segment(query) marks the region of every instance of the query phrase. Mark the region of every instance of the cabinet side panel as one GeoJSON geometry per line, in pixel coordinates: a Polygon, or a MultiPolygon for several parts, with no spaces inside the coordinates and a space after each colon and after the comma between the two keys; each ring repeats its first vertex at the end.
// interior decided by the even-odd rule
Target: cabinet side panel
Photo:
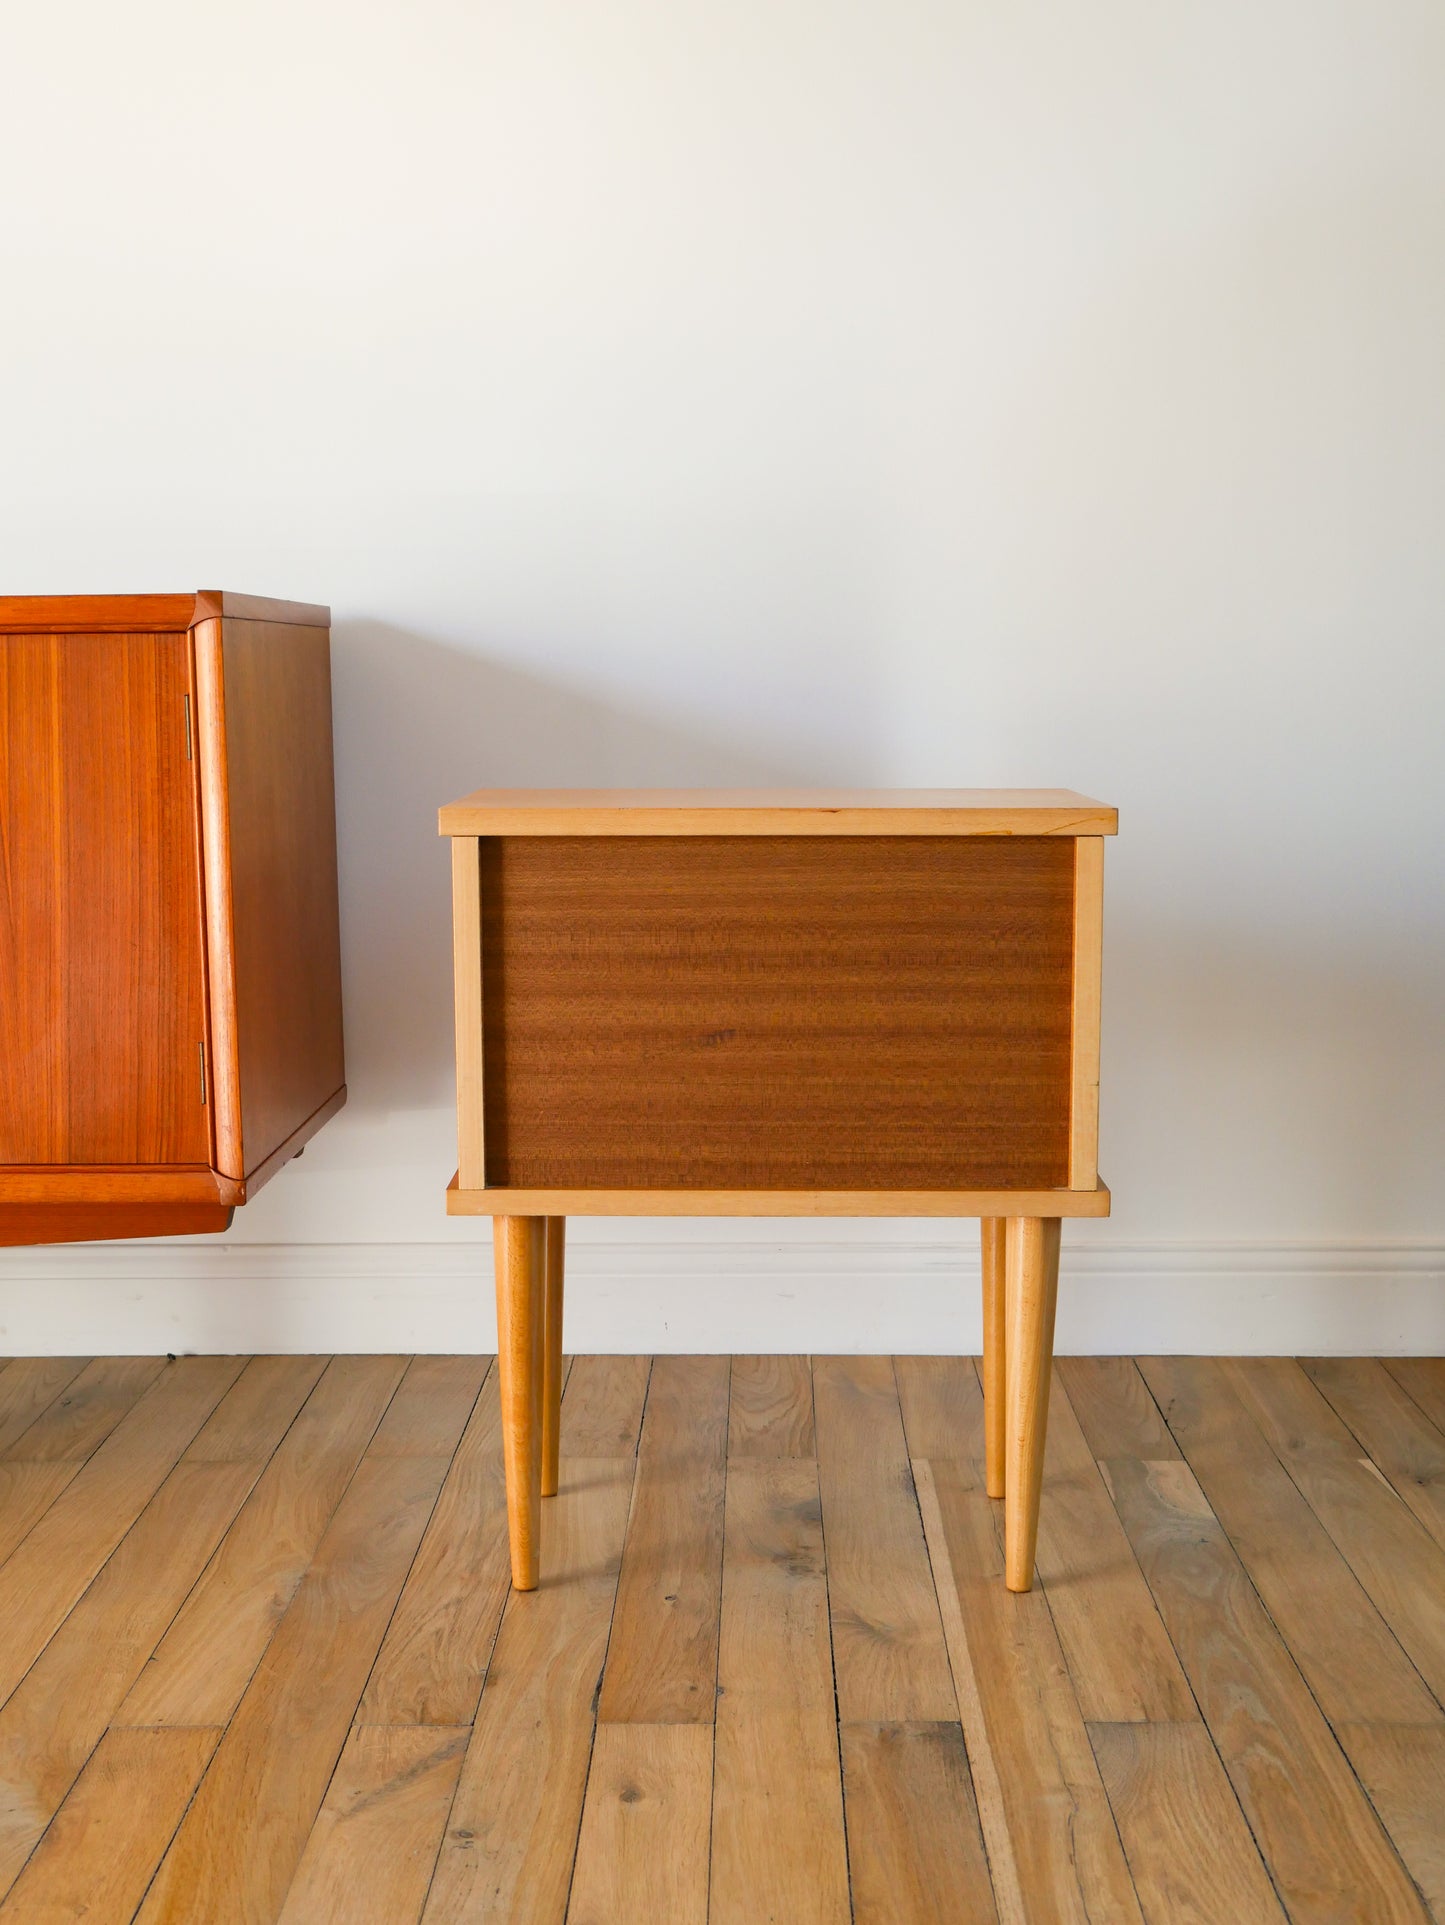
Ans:
{"type": "Polygon", "coordinates": [[[338,897],[328,629],[317,626],[226,619],[220,624],[230,929],[210,928],[213,985],[218,979],[216,947],[229,939],[234,1002],[234,1043],[246,1176],[255,1171],[344,1086],[338,897]]]}
{"type": "Polygon", "coordinates": [[[481,841],[487,1182],[539,1188],[952,1189],[1062,1186],[1068,1178],[1074,849],[1068,838],[506,837],[481,841]]]}
{"type": "Polygon", "coordinates": [[[184,634],[6,635],[0,642],[0,1040],[0,1163],[151,1165],[210,1161],[203,1060],[204,997],[199,890],[195,867],[195,800],[187,754],[188,639],[184,634]]]}

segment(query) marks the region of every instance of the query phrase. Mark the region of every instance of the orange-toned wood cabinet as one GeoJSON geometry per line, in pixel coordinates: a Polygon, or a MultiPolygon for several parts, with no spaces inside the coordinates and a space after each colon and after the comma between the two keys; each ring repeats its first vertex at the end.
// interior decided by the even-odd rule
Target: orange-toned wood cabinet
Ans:
{"type": "Polygon", "coordinates": [[[327,608],[210,591],[181,595],[0,598],[0,1245],[215,1231],[345,1102],[327,608]]]}

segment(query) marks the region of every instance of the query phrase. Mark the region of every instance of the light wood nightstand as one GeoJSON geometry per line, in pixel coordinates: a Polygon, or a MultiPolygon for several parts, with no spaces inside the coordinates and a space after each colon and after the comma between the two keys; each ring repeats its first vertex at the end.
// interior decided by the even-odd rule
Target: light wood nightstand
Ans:
{"type": "Polygon", "coordinates": [[[570,1215],[940,1216],[981,1218],[988,1494],[1005,1498],[1008,1588],[1032,1585],[1062,1217],[1108,1215],[1110,1194],[1097,1177],[1097,1135],[1103,838],[1116,832],[1115,810],[1068,791],[647,791],[481,790],[440,810],[440,831],[452,842],[459,1156],[448,1212],[494,1217],[500,1376],[513,1583],[536,1586],[542,1497],[556,1491],[565,1218],[570,1215]]]}

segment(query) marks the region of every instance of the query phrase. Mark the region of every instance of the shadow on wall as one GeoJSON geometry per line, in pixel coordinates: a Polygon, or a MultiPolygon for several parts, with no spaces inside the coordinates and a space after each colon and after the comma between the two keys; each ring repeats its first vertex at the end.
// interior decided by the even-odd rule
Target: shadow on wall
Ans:
{"type": "Polygon", "coordinates": [[[333,629],[333,678],[348,1081],[352,1111],[412,1108],[451,1103],[453,1083],[449,858],[436,830],[437,809],[444,803],[478,786],[760,785],[818,780],[816,773],[786,768],[663,722],[647,720],[485,658],[380,622],[338,622],[333,629]]]}

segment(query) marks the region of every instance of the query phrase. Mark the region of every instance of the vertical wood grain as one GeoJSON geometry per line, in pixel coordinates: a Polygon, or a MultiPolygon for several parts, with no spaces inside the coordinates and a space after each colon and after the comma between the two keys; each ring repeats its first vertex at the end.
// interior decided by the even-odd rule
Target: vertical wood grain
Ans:
{"type": "Polygon", "coordinates": [[[184,730],[190,654],[185,634],[7,635],[0,643],[0,1164],[210,1164],[210,1126],[201,1073],[205,1010],[201,907],[195,856],[196,812],[184,730]]]}
{"type": "Polygon", "coordinates": [[[1006,1350],[1007,1418],[1005,1511],[1007,1531],[1006,1581],[1010,1591],[1027,1591],[1033,1583],[1041,1485],[1046,1443],[1061,1222],[1056,1218],[1011,1218],[1008,1222],[1006,1266],[1006,1350]]]}
{"type": "Polygon", "coordinates": [[[1097,1181],[1101,1003],[1104,838],[1083,835],[1075,840],[1073,975],[1071,1014],[1071,1093],[1069,1147],[1069,1185],[1073,1188],[1092,1188],[1097,1181]]]}
{"type": "MultiPolygon", "coordinates": [[[[197,693],[202,741],[222,750],[220,762],[202,752],[202,817],[217,808],[224,785],[225,849],[229,889],[228,918],[207,932],[213,966],[228,941],[235,1028],[226,1046],[233,1050],[244,1138],[241,1175],[255,1171],[344,1087],[329,626],[227,617],[197,647],[197,693]],[[204,707],[219,694],[224,702],[219,729],[213,731],[204,707]]],[[[206,834],[208,860],[219,837],[206,834]]]]}
{"type": "MultiPolygon", "coordinates": [[[[985,1410],[985,1446],[986,1486],[989,1497],[1002,1498],[1006,1491],[1007,1451],[1006,1284],[1007,1220],[987,1217],[980,1222],[983,1338],[982,1381],[985,1410]]],[[[915,1449],[916,1456],[932,1454],[915,1449]]]]}
{"type": "Polygon", "coordinates": [[[486,1182],[483,1107],[483,1010],[480,866],[479,838],[462,836],[451,838],[454,989],[458,1148],[458,1186],[463,1189],[483,1188],[486,1182]]]}
{"type": "Polygon", "coordinates": [[[714,1716],[728,1414],[729,1360],[725,1357],[660,1356],[653,1365],[637,1465],[637,1478],[599,1707],[599,1718],[608,1723],[711,1723],[714,1716]]]}
{"type": "Polygon", "coordinates": [[[541,1409],[544,1318],[545,1217],[497,1217],[493,1221],[498,1341],[497,1366],[513,1584],[523,1592],[537,1588],[541,1538],[541,1409]]]}
{"type": "Polygon", "coordinates": [[[713,1733],[710,1725],[602,1725],[596,1731],[566,1919],[568,1925],[623,1925],[630,1921],[656,1920],[671,1925],[707,1925],[713,1733]]]}
{"type": "Polygon", "coordinates": [[[550,1217],[546,1220],[544,1328],[541,1398],[541,1494],[545,1497],[555,1495],[558,1487],[560,1436],[560,1412],[563,1382],[563,1340],[566,1218],[550,1217]]]}

